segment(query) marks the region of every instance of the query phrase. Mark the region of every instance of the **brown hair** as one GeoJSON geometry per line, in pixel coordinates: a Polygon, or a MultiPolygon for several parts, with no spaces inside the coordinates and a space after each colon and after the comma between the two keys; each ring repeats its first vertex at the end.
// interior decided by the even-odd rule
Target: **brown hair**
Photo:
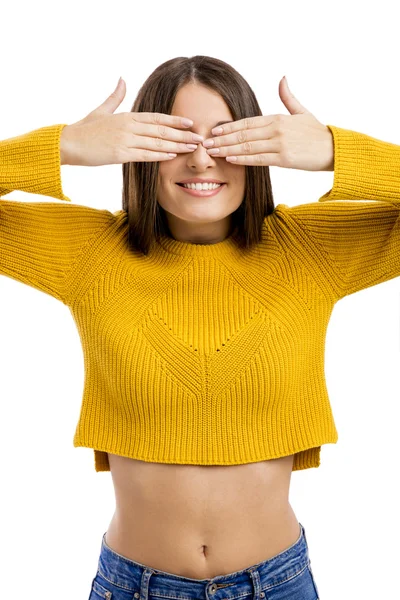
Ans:
{"type": "MultiPolygon", "coordinates": [[[[149,112],[170,114],[179,89],[188,83],[199,83],[220,94],[230,109],[234,121],[247,117],[263,115],[253,90],[244,78],[229,64],[213,57],[199,55],[192,57],[178,57],[167,61],[157,67],[144,83],[140,89],[130,112],[149,112]]],[[[128,242],[130,247],[147,255],[154,243],[162,235],[173,237],[170,232],[164,210],[157,201],[157,193],[159,161],[152,162],[130,162],[122,164],[123,178],[123,210],[128,213],[128,242]]],[[[268,166],[245,166],[245,175],[246,181],[244,198],[240,206],[232,213],[234,237],[240,247],[248,249],[261,241],[263,219],[275,210],[268,166]]]]}

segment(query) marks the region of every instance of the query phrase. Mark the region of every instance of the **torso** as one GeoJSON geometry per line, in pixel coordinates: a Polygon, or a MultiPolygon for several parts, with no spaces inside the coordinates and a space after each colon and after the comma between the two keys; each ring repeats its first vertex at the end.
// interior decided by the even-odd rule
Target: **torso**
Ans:
{"type": "Polygon", "coordinates": [[[300,526],[288,500],[293,461],[293,455],[268,461],[230,466],[205,466],[150,463],[108,453],[116,500],[116,509],[106,534],[106,542],[116,552],[139,563],[170,573],[196,579],[206,579],[235,572],[268,559],[295,543],[300,533],[300,526]]]}

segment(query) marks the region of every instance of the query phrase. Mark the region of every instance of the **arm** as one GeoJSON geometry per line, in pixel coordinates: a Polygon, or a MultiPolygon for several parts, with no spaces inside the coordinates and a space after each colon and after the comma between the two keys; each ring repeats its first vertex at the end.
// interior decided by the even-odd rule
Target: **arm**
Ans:
{"type": "Polygon", "coordinates": [[[368,135],[330,125],[326,125],[332,132],[334,144],[334,183],[331,190],[319,198],[318,202],[323,202],[340,199],[357,200],[363,199],[389,201],[394,204],[400,203],[400,146],[387,142],[381,141],[368,135]]]}
{"type": "Polygon", "coordinates": [[[58,124],[34,130],[22,135],[0,141],[0,197],[14,190],[19,190],[48,196],[70,202],[70,198],[63,195],[61,178],[60,143],[61,134],[66,124],[58,124]]]}
{"type": "Polygon", "coordinates": [[[49,196],[68,201],[68,203],[45,202],[24,202],[5,199],[0,199],[0,274],[14,279],[48,294],[67,304],[71,293],[70,281],[74,276],[80,260],[93,242],[99,239],[101,232],[114,223],[114,216],[111,212],[72,203],[70,199],[63,195],[60,174],[60,135],[65,125],[55,125],[36,130],[18,137],[0,141],[0,196],[6,194],[15,189],[49,196]]]}
{"type": "Polygon", "coordinates": [[[302,247],[305,253],[303,259],[319,266],[320,280],[325,282],[326,288],[331,289],[337,299],[400,276],[400,146],[378,140],[364,134],[328,125],[334,139],[334,186],[316,202],[289,207],[281,204],[277,211],[277,218],[289,223],[302,241],[302,247]]]}

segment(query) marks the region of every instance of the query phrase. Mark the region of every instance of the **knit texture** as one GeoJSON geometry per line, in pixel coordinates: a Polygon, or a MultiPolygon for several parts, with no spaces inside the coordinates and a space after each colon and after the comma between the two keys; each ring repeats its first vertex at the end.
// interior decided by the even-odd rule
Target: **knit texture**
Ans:
{"type": "Polygon", "coordinates": [[[109,471],[108,452],[149,462],[202,465],[232,465],[262,461],[294,454],[293,471],[319,466],[321,445],[338,441],[324,374],[325,335],[334,304],[343,297],[400,275],[400,147],[365,135],[329,125],[335,143],[334,187],[316,202],[292,206],[280,204],[263,221],[262,242],[249,251],[240,250],[231,237],[212,245],[186,243],[164,236],[147,256],[128,248],[128,214],[122,210],[112,212],[74,204],[62,192],[59,142],[63,124],[43,128],[0,142],[0,196],[16,189],[50,196],[70,203],[0,201],[0,273],[55,297],[69,307],[79,332],[84,355],[85,377],[81,409],[73,441],[75,447],[93,448],[95,471],[109,471]]]}

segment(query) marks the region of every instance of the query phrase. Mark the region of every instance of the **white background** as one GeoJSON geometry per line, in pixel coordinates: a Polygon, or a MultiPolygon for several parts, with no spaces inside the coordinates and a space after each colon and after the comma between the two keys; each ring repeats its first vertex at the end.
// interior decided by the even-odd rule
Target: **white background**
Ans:
{"type": "MultiPolygon", "coordinates": [[[[398,23],[393,2],[259,2],[234,4],[226,2],[82,2],[9,2],[1,15],[1,53],[0,140],[44,126],[78,121],[109,97],[121,74],[127,83],[127,95],[116,112],[129,112],[140,86],[158,65],[176,56],[210,55],[230,63],[246,78],[256,94],[264,115],[288,112],[278,96],[278,81],[286,74],[291,91],[322,123],[354,130],[400,145],[398,23]]],[[[95,473],[92,449],[73,448],[72,440],[80,409],[83,386],[83,357],[78,333],[68,308],[52,297],[4,276],[0,281],[0,342],[1,554],[1,597],[41,600],[87,600],[97,565],[101,540],[113,514],[115,500],[110,472],[95,473]]],[[[326,379],[340,441],[322,447],[320,468],[292,473],[290,501],[299,520],[306,528],[314,576],[322,600],[398,598],[399,536],[399,447],[400,281],[399,277],[344,298],[336,305],[329,325],[326,343],[326,379]]],[[[122,165],[93,168],[62,166],[63,191],[75,203],[115,211],[121,208],[122,165]]],[[[333,186],[333,172],[318,173],[270,167],[275,203],[293,205],[315,201],[333,186]]],[[[5,198],[32,201],[58,201],[50,198],[16,191],[5,198]]]]}

